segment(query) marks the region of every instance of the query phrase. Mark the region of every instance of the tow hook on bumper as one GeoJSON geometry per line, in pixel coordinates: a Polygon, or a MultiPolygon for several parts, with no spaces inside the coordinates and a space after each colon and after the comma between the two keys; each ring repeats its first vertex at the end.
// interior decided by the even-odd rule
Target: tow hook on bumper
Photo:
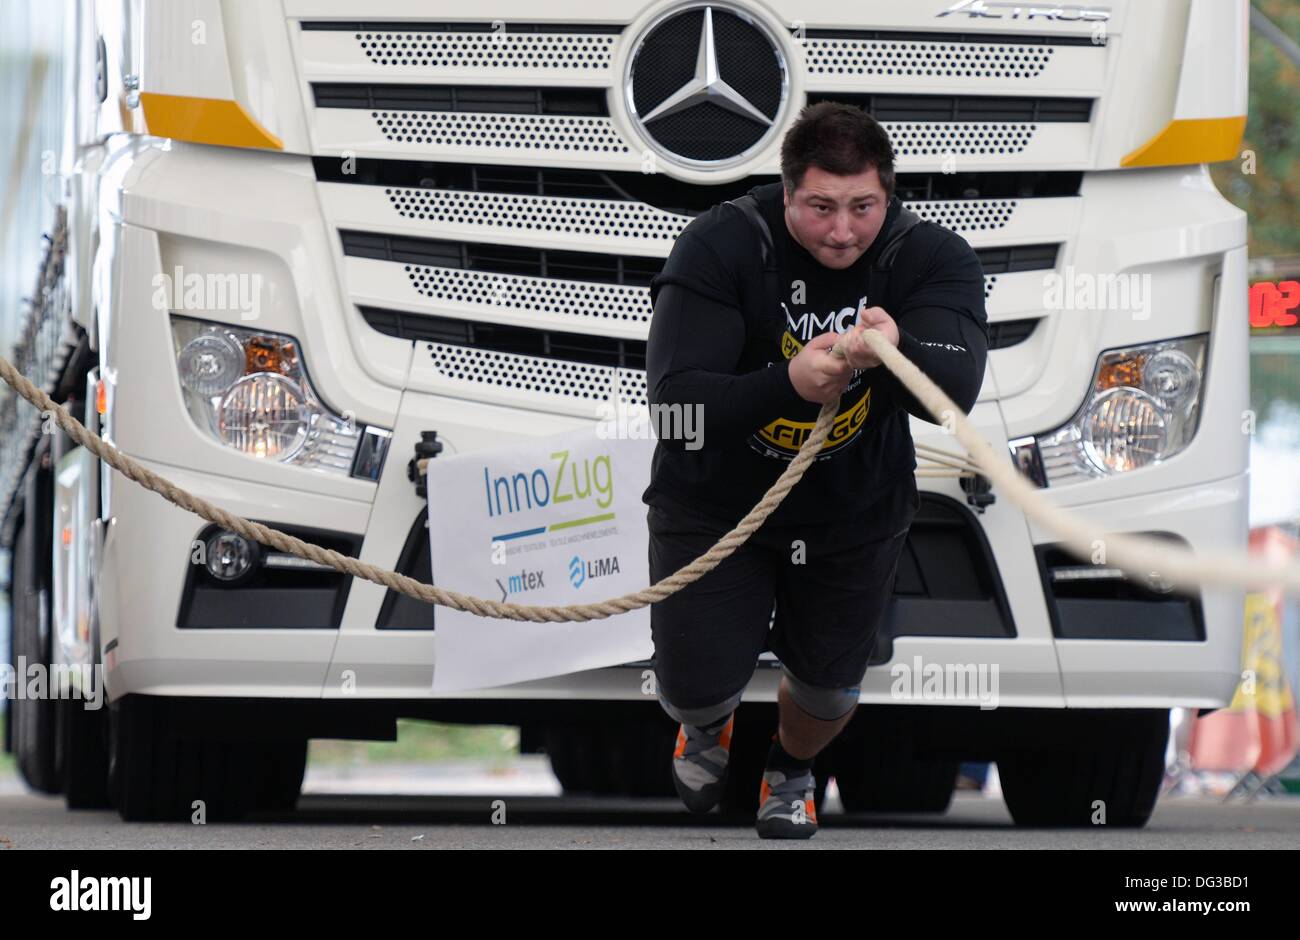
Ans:
{"type": "Polygon", "coordinates": [[[963,491],[965,491],[967,504],[972,506],[978,514],[983,514],[986,507],[996,502],[996,497],[992,491],[991,481],[980,473],[969,476],[964,475],[959,478],[959,483],[963,491]]]}
{"type": "Polygon", "coordinates": [[[437,440],[437,431],[421,431],[421,440],[415,444],[415,455],[408,463],[407,473],[409,478],[415,485],[417,495],[422,498],[427,498],[427,480],[421,461],[426,461],[435,457],[443,451],[444,447],[443,443],[437,440]]]}

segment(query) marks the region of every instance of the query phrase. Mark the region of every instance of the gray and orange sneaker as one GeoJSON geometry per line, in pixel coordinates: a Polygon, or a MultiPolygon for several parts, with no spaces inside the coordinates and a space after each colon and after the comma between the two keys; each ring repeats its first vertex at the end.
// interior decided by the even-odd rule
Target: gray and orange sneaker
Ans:
{"type": "Polygon", "coordinates": [[[734,712],[724,720],[710,726],[698,727],[680,724],[673,756],[672,771],[674,785],[683,803],[692,813],[707,813],[719,803],[726,780],[734,718],[734,712]]]}
{"type": "Polygon", "coordinates": [[[790,777],[786,771],[767,769],[764,773],[760,789],[756,829],[760,838],[807,839],[816,834],[818,825],[814,800],[815,781],[811,770],[793,773],[790,777]]]}

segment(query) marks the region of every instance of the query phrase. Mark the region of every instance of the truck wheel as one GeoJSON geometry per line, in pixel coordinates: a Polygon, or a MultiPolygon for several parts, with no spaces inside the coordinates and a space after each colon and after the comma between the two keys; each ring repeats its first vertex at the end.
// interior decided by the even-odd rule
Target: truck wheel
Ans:
{"type": "Polygon", "coordinates": [[[1005,802],[1017,825],[1070,828],[1098,825],[1138,829],[1146,824],[1154,808],[1163,777],[1169,722],[1168,710],[1116,710],[1057,714],[1058,720],[1030,738],[1045,742],[1041,745],[1000,755],[997,764],[1005,802]]]}
{"type": "Polygon", "coordinates": [[[247,744],[179,737],[170,726],[165,701],[146,696],[127,695],[111,708],[109,719],[109,786],[112,799],[123,821],[187,821],[202,807],[206,821],[231,821],[241,819],[255,802],[257,788],[255,750],[247,744]]]}
{"type": "Polygon", "coordinates": [[[543,732],[544,749],[548,755],[552,769],[560,783],[565,795],[616,795],[620,790],[609,769],[602,727],[593,725],[555,724],[546,726],[543,732]]]}
{"type": "Polygon", "coordinates": [[[108,748],[106,723],[107,706],[96,710],[85,710],[83,700],[71,699],[57,703],[60,707],[63,792],[68,809],[105,809],[111,806],[108,789],[108,748]]]}
{"type": "Polygon", "coordinates": [[[945,813],[949,807],[959,769],[959,762],[914,758],[891,762],[878,754],[861,754],[856,761],[841,763],[835,777],[841,800],[846,813],[945,813]]]}
{"type": "MultiPolygon", "coordinates": [[[[26,667],[37,666],[45,670],[47,684],[53,676],[49,669],[51,624],[46,572],[37,559],[48,558],[48,552],[42,554],[39,528],[29,514],[16,537],[11,571],[12,629],[11,645],[16,683],[27,686],[26,667]]],[[[58,794],[61,789],[56,765],[58,716],[58,701],[49,694],[35,700],[15,688],[13,699],[9,704],[9,720],[12,724],[12,744],[18,770],[29,787],[40,793],[58,794]]]]}
{"type": "Polygon", "coordinates": [[[554,772],[566,794],[586,794],[635,797],[675,797],[670,764],[676,727],[665,716],[612,721],[604,724],[558,724],[545,727],[541,734],[554,772]]]}
{"type": "Polygon", "coordinates": [[[634,798],[677,797],[672,780],[671,762],[677,727],[665,714],[646,718],[628,720],[609,725],[605,729],[609,764],[618,791],[621,795],[634,798]]]}
{"type": "Polygon", "coordinates": [[[919,708],[877,707],[861,708],[828,749],[828,757],[845,811],[853,813],[944,813],[949,807],[960,767],[959,761],[925,758],[915,750],[914,741],[925,740],[924,725],[931,716],[919,708]]]}
{"type": "Polygon", "coordinates": [[[259,810],[287,812],[294,809],[299,798],[307,764],[309,740],[305,739],[286,741],[261,742],[257,748],[257,790],[254,807],[259,810]]]}

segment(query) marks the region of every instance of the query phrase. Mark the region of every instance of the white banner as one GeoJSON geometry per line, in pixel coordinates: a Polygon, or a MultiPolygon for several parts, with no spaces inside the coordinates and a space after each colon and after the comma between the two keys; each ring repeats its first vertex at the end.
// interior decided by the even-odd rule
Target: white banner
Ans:
{"type": "MultiPolygon", "coordinates": [[[[646,507],[640,500],[649,480],[654,439],[600,439],[591,427],[559,435],[522,440],[506,448],[438,458],[427,464],[432,572],[436,585],[477,596],[527,605],[589,603],[628,593],[648,585],[646,507]]],[[[652,651],[648,608],[588,623],[536,623],[484,618],[438,606],[435,615],[435,665],[432,689],[439,692],[478,689],[648,659],[652,651]]]]}

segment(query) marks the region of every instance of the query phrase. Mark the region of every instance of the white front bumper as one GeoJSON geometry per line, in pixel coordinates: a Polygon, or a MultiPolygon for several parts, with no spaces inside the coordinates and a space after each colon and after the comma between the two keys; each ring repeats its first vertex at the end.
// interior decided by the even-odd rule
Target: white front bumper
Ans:
{"type": "MultiPolygon", "coordinates": [[[[192,544],[203,522],[114,473],[111,524],[104,551],[101,636],[114,647],[106,660],[111,698],[130,692],[192,696],[393,699],[430,699],[435,655],[433,630],[375,630],[385,588],[354,580],[339,630],[200,630],[175,627],[192,544]]],[[[1053,639],[1032,544],[1052,539],[1031,531],[1022,514],[1002,498],[981,517],[1004,587],[1018,636],[1007,640],[903,636],[894,640],[894,660],[998,666],[1000,705],[1042,707],[1154,707],[1223,705],[1231,695],[1237,678],[1242,626],[1242,592],[1210,591],[1202,597],[1208,638],[1200,643],[1053,639]]],[[[149,467],[185,488],[249,518],[365,534],[361,559],[391,568],[422,505],[404,471],[421,430],[437,429],[449,453],[474,451],[521,432],[518,410],[408,392],[402,402],[385,471],[372,504],[155,464],[149,467]]],[[[1115,531],[1168,531],[1194,545],[1238,545],[1245,541],[1246,475],[1151,495],[1078,507],[1098,527],[1115,531]]],[[[461,698],[636,699],[646,696],[642,669],[618,667],[457,695],[461,698]]],[[[889,665],[869,670],[862,701],[895,704],[889,665]]],[[[579,419],[536,413],[527,416],[527,434],[545,435],[576,427],[579,419]]],[[[776,673],[760,668],[748,694],[755,700],[774,700],[776,673]]],[[[988,421],[994,405],[981,405],[974,416],[987,435],[996,433],[988,421]]],[[[955,493],[955,481],[924,480],[955,493]]]]}

